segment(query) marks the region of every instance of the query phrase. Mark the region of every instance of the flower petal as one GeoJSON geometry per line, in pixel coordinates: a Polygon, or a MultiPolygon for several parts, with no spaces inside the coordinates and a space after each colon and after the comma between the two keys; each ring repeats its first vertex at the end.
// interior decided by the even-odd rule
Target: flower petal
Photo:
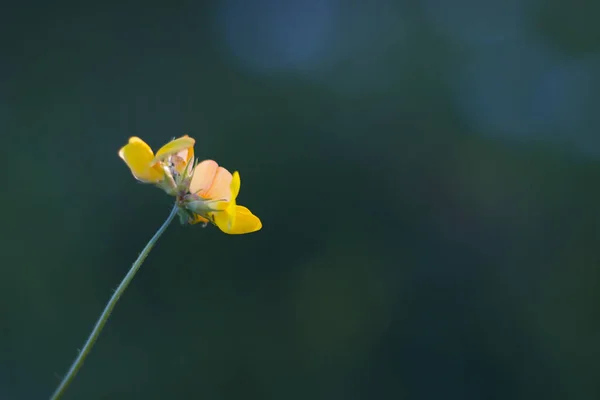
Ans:
{"type": "Polygon", "coordinates": [[[227,234],[245,234],[255,232],[262,228],[262,224],[259,218],[253,214],[249,209],[243,206],[236,205],[235,210],[231,213],[227,211],[214,213],[213,221],[218,228],[223,232],[227,234]]]}
{"type": "Polygon", "coordinates": [[[118,153],[121,159],[127,164],[135,178],[141,181],[149,183],[156,183],[162,180],[164,176],[164,172],[159,166],[153,166],[152,162],[154,155],[151,149],[144,141],[137,137],[131,137],[128,144],[121,148],[118,153]]]}
{"type": "Polygon", "coordinates": [[[226,169],[222,167],[218,167],[215,175],[212,184],[209,189],[199,196],[209,199],[222,200],[229,201],[231,198],[231,190],[232,174],[226,169]]]}
{"type": "Polygon", "coordinates": [[[194,154],[194,150],[193,146],[188,148],[184,149],[175,154],[170,156],[170,161],[172,162],[175,169],[179,174],[183,173],[188,165],[191,159],[193,159],[194,154]]]}
{"type": "Polygon", "coordinates": [[[190,192],[195,194],[205,199],[224,200],[228,201],[231,197],[231,188],[232,176],[230,172],[224,168],[219,166],[214,160],[205,160],[198,164],[195,169],[190,186],[190,192]]]}
{"type": "Polygon", "coordinates": [[[218,168],[218,164],[212,160],[204,160],[195,167],[189,189],[191,193],[201,195],[210,189],[218,168]]]}
{"type": "Polygon", "coordinates": [[[262,226],[261,220],[255,215],[247,208],[243,206],[237,205],[236,208],[236,216],[231,228],[229,234],[242,234],[251,233],[260,230],[262,226]]]}
{"type": "Polygon", "coordinates": [[[230,184],[231,200],[233,201],[236,199],[239,193],[241,185],[241,180],[240,175],[238,171],[235,171],[232,176],[232,181],[231,179],[230,184]]]}
{"type": "Polygon", "coordinates": [[[185,135],[166,144],[159,149],[156,154],[153,161],[155,162],[162,161],[166,159],[170,156],[176,154],[185,149],[193,147],[195,143],[194,139],[186,135],[185,135]]]}
{"type": "MultiPolygon", "coordinates": [[[[186,157],[183,157],[183,155],[179,155],[186,160],[186,165],[192,161],[193,161],[194,157],[194,148],[193,146],[187,149],[186,157]]],[[[183,152],[178,153],[179,154],[183,152]]]]}
{"type": "Polygon", "coordinates": [[[226,233],[230,233],[234,221],[235,215],[228,212],[228,209],[223,211],[216,212],[208,214],[210,215],[213,222],[222,232],[226,233]]]}
{"type": "Polygon", "coordinates": [[[197,214],[194,214],[193,218],[194,219],[190,221],[190,224],[204,223],[208,223],[209,221],[209,220],[197,214]]]}
{"type": "Polygon", "coordinates": [[[229,188],[230,192],[230,198],[224,213],[222,213],[227,215],[229,219],[227,224],[228,230],[231,230],[233,225],[235,224],[236,216],[236,199],[240,189],[241,183],[239,172],[235,171],[230,182],[229,188]]]}

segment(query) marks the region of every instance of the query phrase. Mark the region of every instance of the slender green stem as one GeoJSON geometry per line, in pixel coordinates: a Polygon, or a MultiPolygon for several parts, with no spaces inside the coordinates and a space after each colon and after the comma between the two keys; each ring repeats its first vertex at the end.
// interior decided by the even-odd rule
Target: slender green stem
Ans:
{"type": "Polygon", "coordinates": [[[50,400],[57,400],[61,398],[83,364],[85,359],[93,347],[116,304],[132,280],[153,247],[177,214],[178,208],[175,204],[173,209],[166,220],[150,240],[140,254],[111,297],[79,354],[58,387],[52,395],[50,400]]]}

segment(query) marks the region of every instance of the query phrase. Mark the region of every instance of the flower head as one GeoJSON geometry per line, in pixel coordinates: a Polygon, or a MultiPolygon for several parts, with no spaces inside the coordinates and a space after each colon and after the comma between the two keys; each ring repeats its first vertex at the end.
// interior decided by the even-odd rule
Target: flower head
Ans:
{"type": "Polygon", "coordinates": [[[154,154],[151,148],[141,139],[137,137],[130,138],[128,144],[120,149],[119,155],[125,162],[137,180],[155,185],[176,197],[182,222],[207,224],[211,222],[224,232],[230,234],[243,234],[257,231],[262,228],[262,223],[249,209],[236,203],[241,184],[240,176],[237,171],[232,174],[212,160],[206,160],[199,163],[194,158],[194,148],[195,140],[186,135],[165,144],[154,154]]]}
{"type": "Polygon", "coordinates": [[[193,147],[195,143],[194,139],[186,135],[168,143],[159,149],[155,155],[150,147],[141,139],[137,137],[131,137],[126,145],[119,150],[119,155],[125,162],[130,169],[134,177],[138,180],[145,183],[151,183],[163,189],[168,193],[174,195],[187,183],[188,185],[191,174],[191,168],[187,167],[193,159],[194,155],[193,147]]]}
{"type": "Polygon", "coordinates": [[[241,185],[240,175],[237,171],[232,174],[212,160],[205,160],[195,167],[189,188],[190,193],[184,200],[184,207],[192,214],[191,223],[206,222],[210,221],[225,233],[232,234],[242,234],[254,232],[263,228],[260,219],[251,213],[249,209],[243,206],[237,205],[236,201],[241,185]]]}

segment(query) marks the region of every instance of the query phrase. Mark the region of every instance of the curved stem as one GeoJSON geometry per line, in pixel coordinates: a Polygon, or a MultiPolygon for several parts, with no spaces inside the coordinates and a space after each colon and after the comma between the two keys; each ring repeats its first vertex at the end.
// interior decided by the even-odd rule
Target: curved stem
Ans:
{"type": "Polygon", "coordinates": [[[173,209],[168,217],[162,225],[146,245],[136,260],[111,297],[79,354],[58,387],[52,395],[50,400],[59,400],[64,394],[69,385],[73,380],[99,336],[110,315],[119,299],[133,279],[135,275],[153,247],[177,214],[178,208],[175,204],[173,209]]]}

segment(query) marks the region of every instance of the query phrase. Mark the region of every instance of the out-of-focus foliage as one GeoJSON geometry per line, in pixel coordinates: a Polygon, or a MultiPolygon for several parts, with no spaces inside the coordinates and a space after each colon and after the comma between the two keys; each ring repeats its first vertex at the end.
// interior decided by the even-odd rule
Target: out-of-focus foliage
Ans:
{"type": "Polygon", "coordinates": [[[168,213],[170,197],[134,182],[116,152],[129,136],[143,136],[153,148],[185,133],[196,138],[196,155],[244,172],[241,202],[250,204],[265,225],[258,234],[231,238],[212,228],[170,226],[120,303],[67,396],[74,399],[542,399],[591,399],[600,397],[600,356],[599,158],[600,28],[598,3],[527,0],[450,1],[228,0],[215,2],[87,4],[15,3],[0,14],[0,130],[4,148],[0,285],[0,400],[37,399],[49,395],[68,367],[119,280],[168,213]]]}

